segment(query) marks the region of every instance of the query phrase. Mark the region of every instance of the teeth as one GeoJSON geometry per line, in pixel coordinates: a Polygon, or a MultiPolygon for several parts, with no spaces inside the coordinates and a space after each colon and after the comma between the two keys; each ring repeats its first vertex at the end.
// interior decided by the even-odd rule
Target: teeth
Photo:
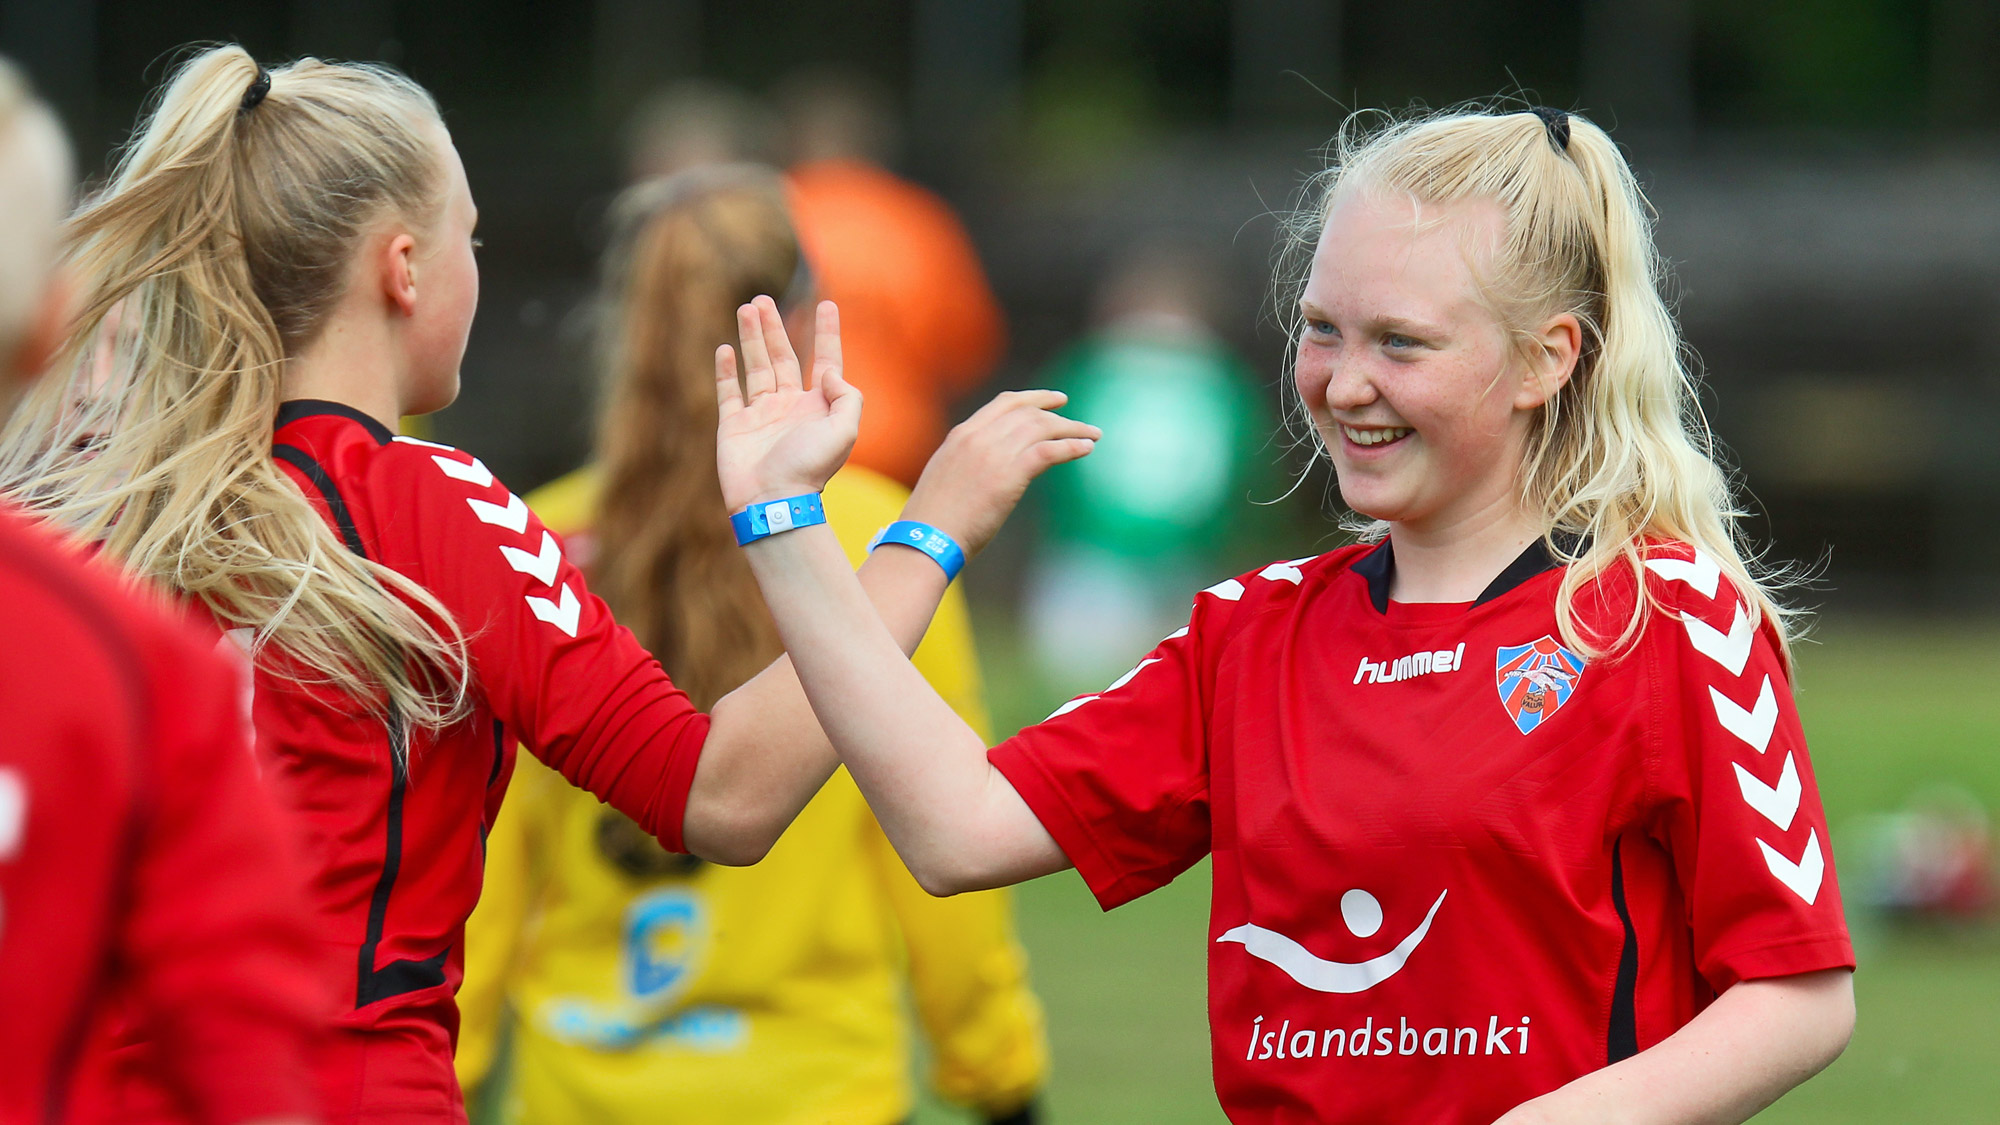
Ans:
{"type": "Polygon", "coordinates": [[[1395,427],[1362,429],[1342,425],[1341,430],[1350,441],[1363,446],[1370,446],[1392,442],[1412,432],[1410,427],[1395,427]]]}

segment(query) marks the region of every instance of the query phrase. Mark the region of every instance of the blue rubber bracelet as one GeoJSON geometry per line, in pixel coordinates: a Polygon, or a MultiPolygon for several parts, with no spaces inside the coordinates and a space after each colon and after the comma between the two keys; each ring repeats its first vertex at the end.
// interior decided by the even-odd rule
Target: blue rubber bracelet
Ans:
{"type": "Polygon", "coordinates": [[[783,499],[756,503],[730,517],[738,544],[746,545],[792,529],[827,523],[819,493],[812,493],[783,499]]]}
{"type": "Polygon", "coordinates": [[[871,552],[879,545],[897,544],[917,549],[930,557],[943,569],[948,582],[956,578],[966,562],[965,552],[950,536],[930,525],[921,522],[899,520],[888,525],[868,544],[871,552]]]}

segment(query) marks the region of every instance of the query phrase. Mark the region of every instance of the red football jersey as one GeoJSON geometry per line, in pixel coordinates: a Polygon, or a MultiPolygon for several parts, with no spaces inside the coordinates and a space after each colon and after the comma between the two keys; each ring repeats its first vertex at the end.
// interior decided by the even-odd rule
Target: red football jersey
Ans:
{"type": "MultiPolygon", "coordinates": [[[[1537,544],[1470,605],[1396,604],[1388,599],[1393,555],[1385,543],[1279,564],[1216,585],[1196,597],[1191,620],[1110,689],[1075,700],[990,753],[1108,909],[1165,884],[1205,854],[1214,854],[1209,966],[1213,1067],[1220,1102],[1235,1121],[1490,1122],[1514,1106],[1660,1041],[1736,981],[1852,965],[1824,819],[1775,636],[1750,624],[1743,599],[1708,558],[1680,545],[1655,548],[1647,563],[1649,614],[1641,640],[1621,655],[1587,660],[1561,643],[1554,603],[1561,572],[1537,544]]],[[[1578,605],[1615,625],[1636,591],[1622,572],[1579,593],[1578,605]]]]}
{"type": "Polygon", "coordinates": [[[81,1045],[113,1005],[144,1023],[164,1046],[160,1070],[172,1097],[192,1120],[221,1123],[310,1112],[313,1107],[307,1052],[321,1005],[303,916],[302,875],[283,843],[279,814],[256,779],[242,695],[246,675],[212,652],[217,640],[151,606],[8,509],[0,511],[0,708],[9,725],[0,745],[0,1123],[57,1121],[80,1085],[81,1045]]]}
{"type": "Polygon", "coordinates": [[[330,1121],[464,1120],[451,1059],[458,1019],[453,997],[462,976],[462,928],[481,890],[484,841],[510,776],[517,742],[678,849],[686,798],[709,723],[587,586],[551,532],[474,457],[447,446],[397,436],[360,411],[338,403],[294,400],[278,412],[273,455],[350,549],[409,578],[438,598],[468,641],[475,680],[473,715],[440,734],[413,733],[326,687],[306,686],[264,667],[255,678],[254,714],[265,773],[302,833],[317,935],[341,966],[336,1030],[319,1068],[330,1121]],[[398,768],[397,744],[406,740],[408,770],[398,768]]]}

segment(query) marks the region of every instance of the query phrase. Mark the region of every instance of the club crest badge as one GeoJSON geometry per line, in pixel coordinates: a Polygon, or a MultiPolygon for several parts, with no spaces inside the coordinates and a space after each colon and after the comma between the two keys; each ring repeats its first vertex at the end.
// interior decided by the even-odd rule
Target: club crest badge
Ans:
{"type": "Polygon", "coordinates": [[[1528,644],[1498,647],[1496,654],[1496,686],[1502,704],[1523,735],[1531,732],[1569,701],[1586,662],[1548,635],[1528,644]]]}

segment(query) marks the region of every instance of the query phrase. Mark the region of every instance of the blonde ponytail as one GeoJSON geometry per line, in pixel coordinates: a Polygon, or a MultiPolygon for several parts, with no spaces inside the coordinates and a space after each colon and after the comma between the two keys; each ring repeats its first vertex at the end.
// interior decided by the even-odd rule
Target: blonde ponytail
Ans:
{"type": "Polygon", "coordinates": [[[247,53],[234,46],[205,50],[179,67],[136,132],[108,186],[72,216],[67,233],[69,262],[84,289],[85,308],[53,377],[42,381],[0,437],[0,487],[147,577],[206,609],[224,628],[250,628],[259,664],[302,683],[329,685],[363,706],[424,728],[447,725],[465,713],[469,676],[462,640],[445,609],[415,582],[347,550],[272,458],[273,429],[286,361],[313,340],[340,295],[348,263],[364,226],[385,213],[429,223],[442,203],[436,105],[419,86],[387,69],[303,60],[265,75],[247,53]],[[245,91],[268,78],[268,96],[246,107],[245,91]]]}
{"type": "MultiPolygon", "coordinates": [[[[1293,222],[1281,269],[1288,284],[1299,286],[1337,192],[1364,189],[1402,192],[1430,204],[1480,198],[1499,202],[1508,216],[1503,243],[1479,277],[1489,303],[1524,351],[1550,317],[1568,313],[1582,326],[1583,346],[1571,380],[1541,411],[1519,479],[1519,502],[1539,519],[1552,552],[1569,564],[1556,601],[1563,642],[1588,655],[1618,653],[1634,640],[1645,623],[1645,602],[1634,602],[1620,629],[1584,628],[1575,605],[1579,591],[1615,566],[1642,578],[1644,548],[1660,539],[1686,542],[1710,556],[1745,595],[1755,619],[1773,621],[1789,655],[1793,614],[1776,599],[1786,578],[1756,565],[1742,541],[1741,516],[1698,401],[1680,333],[1662,294],[1664,267],[1653,242],[1650,207],[1617,146],[1599,127],[1575,114],[1553,122],[1533,112],[1492,112],[1473,106],[1369,128],[1374,119],[1356,115],[1334,142],[1330,167],[1313,182],[1317,204],[1293,222]]],[[[1365,524],[1363,535],[1378,538],[1387,528],[1365,524]]]]}

